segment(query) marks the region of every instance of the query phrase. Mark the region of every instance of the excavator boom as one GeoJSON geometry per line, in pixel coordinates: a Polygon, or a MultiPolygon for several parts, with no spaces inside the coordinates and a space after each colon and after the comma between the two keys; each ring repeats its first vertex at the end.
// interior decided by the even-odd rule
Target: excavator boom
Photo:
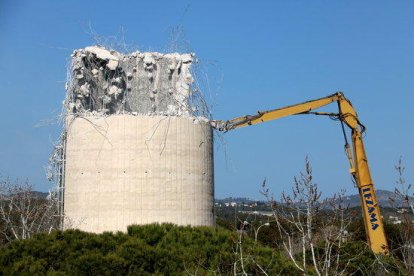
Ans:
{"type": "Polygon", "coordinates": [[[211,121],[211,126],[221,131],[227,131],[247,126],[274,120],[292,115],[304,114],[327,115],[337,117],[340,121],[351,129],[352,137],[352,152],[348,143],[345,144],[346,153],[350,164],[350,172],[356,182],[359,192],[363,214],[364,223],[368,242],[374,253],[388,255],[388,247],[380,210],[369,168],[364,146],[362,134],[366,128],[359,122],[357,114],[350,101],[346,98],[342,92],[338,92],[329,96],[277,109],[261,112],[260,111],[255,115],[248,115],[236,118],[226,121],[211,121]],[[335,102],[338,104],[338,113],[333,113],[315,112],[314,110],[335,102]]]}

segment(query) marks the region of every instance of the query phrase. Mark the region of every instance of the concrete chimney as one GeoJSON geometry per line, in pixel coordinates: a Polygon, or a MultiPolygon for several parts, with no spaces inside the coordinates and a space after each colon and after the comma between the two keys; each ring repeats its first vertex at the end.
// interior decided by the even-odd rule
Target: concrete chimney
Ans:
{"type": "Polygon", "coordinates": [[[193,93],[191,87],[193,80],[190,67],[194,59],[192,54],[168,54],[135,52],[127,55],[100,47],[93,46],[74,51],[72,58],[71,77],[67,87],[64,154],[65,161],[62,179],[63,191],[64,228],[75,228],[90,232],[117,231],[126,231],[127,225],[168,222],[183,225],[214,225],[214,212],[213,135],[208,120],[192,102],[193,93]]]}

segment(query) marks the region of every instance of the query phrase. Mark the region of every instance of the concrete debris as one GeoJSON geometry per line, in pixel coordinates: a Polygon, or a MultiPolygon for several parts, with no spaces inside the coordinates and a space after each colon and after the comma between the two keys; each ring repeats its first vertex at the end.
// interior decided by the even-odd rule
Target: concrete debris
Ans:
{"type": "Polygon", "coordinates": [[[116,86],[115,85],[111,85],[113,86],[110,86],[109,90],[108,95],[114,95],[116,96],[122,92],[122,90],[116,86]]]}
{"type": "Polygon", "coordinates": [[[119,59],[118,58],[118,57],[112,54],[111,53],[111,52],[103,48],[102,48],[95,46],[85,47],[85,52],[91,53],[95,55],[98,59],[107,61],[109,62],[105,65],[111,70],[115,70],[117,68],[119,59]]]}
{"type": "Polygon", "coordinates": [[[192,116],[197,114],[198,107],[193,105],[191,98],[193,94],[192,85],[194,81],[191,71],[191,65],[194,59],[194,54],[183,54],[175,53],[163,54],[155,52],[136,52],[129,54],[124,54],[106,49],[98,46],[91,46],[83,49],[75,50],[72,56],[71,77],[67,90],[66,106],[68,113],[86,113],[91,112],[103,114],[136,114],[155,115],[192,116]]]}
{"type": "Polygon", "coordinates": [[[90,90],[90,84],[88,83],[83,83],[85,84],[81,85],[80,90],[81,94],[80,92],[80,96],[89,96],[90,90]]]}
{"type": "Polygon", "coordinates": [[[106,65],[110,70],[114,70],[116,69],[118,65],[118,61],[113,60],[109,60],[107,65],[106,65]]]}

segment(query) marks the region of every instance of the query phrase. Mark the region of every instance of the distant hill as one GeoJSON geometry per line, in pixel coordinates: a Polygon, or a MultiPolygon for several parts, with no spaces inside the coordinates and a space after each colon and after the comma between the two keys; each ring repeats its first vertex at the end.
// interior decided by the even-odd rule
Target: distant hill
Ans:
{"type": "Polygon", "coordinates": [[[37,191],[32,191],[31,194],[35,197],[39,198],[46,199],[49,194],[50,193],[37,191]]]}
{"type": "Polygon", "coordinates": [[[250,204],[258,202],[263,202],[264,204],[264,201],[259,201],[243,197],[235,197],[237,198],[230,197],[226,197],[228,198],[220,199],[216,199],[215,202],[218,203],[227,203],[234,202],[238,204],[250,204]]]}
{"type": "MultiPolygon", "coordinates": [[[[378,200],[381,207],[398,207],[403,205],[403,203],[401,199],[396,199],[396,197],[394,192],[389,191],[385,190],[379,190],[381,189],[377,190],[376,191],[377,200],[378,200]],[[393,198],[397,200],[395,200],[393,205],[389,198],[393,198]]],[[[349,206],[349,207],[353,207],[360,206],[360,199],[358,194],[347,196],[345,198],[345,203],[350,205],[349,206]]],[[[414,197],[410,199],[414,200],[414,197]]]]}
{"type": "Polygon", "coordinates": [[[49,196],[49,193],[48,192],[32,191],[29,193],[33,196],[32,197],[36,198],[45,199],[49,196]]]}
{"type": "MultiPolygon", "coordinates": [[[[394,192],[380,189],[376,191],[377,198],[381,207],[391,207],[397,206],[397,207],[402,205],[402,201],[397,199],[394,203],[394,206],[391,205],[390,197],[395,197],[394,192]]],[[[229,197],[222,199],[216,199],[216,203],[229,203],[234,202],[238,205],[257,203],[262,205],[267,203],[264,200],[260,201],[254,200],[247,198],[241,197],[243,198],[237,198],[229,197]]],[[[352,194],[354,195],[349,195],[344,198],[345,202],[344,201],[345,206],[349,205],[350,208],[360,206],[360,199],[358,194],[352,194]]],[[[414,200],[414,198],[410,199],[414,200]]]]}

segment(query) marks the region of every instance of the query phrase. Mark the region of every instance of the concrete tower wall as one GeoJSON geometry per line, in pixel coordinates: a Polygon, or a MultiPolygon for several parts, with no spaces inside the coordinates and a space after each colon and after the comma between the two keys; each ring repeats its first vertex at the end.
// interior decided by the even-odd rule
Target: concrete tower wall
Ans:
{"type": "Polygon", "coordinates": [[[76,228],[92,232],[115,231],[125,231],[128,225],[167,222],[183,225],[214,225],[213,206],[214,202],[212,130],[208,122],[209,113],[201,94],[191,87],[194,81],[190,68],[194,58],[194,54],[136,52],[124,54],[95,45],[74,51],[72,55],[71,74],[67,85],[65,137],[65,161],[63,179],[64,202],[65,228],[76,228]]]}
{"type": "Polygon", "coordinates": [[[125,231],[128,225],[158,222],[169,222],[181,225],[214,225],[213,201],[214,203],[213,148],[212,130],[208,122],[192,117],[160,116],[145,116],[124,114],[122,115],[78,117],[68,117],[66,136],[65,197],[64,204],[65,216],[65,228],[75,228],[92,232],[115,231],[125,231]]]}

